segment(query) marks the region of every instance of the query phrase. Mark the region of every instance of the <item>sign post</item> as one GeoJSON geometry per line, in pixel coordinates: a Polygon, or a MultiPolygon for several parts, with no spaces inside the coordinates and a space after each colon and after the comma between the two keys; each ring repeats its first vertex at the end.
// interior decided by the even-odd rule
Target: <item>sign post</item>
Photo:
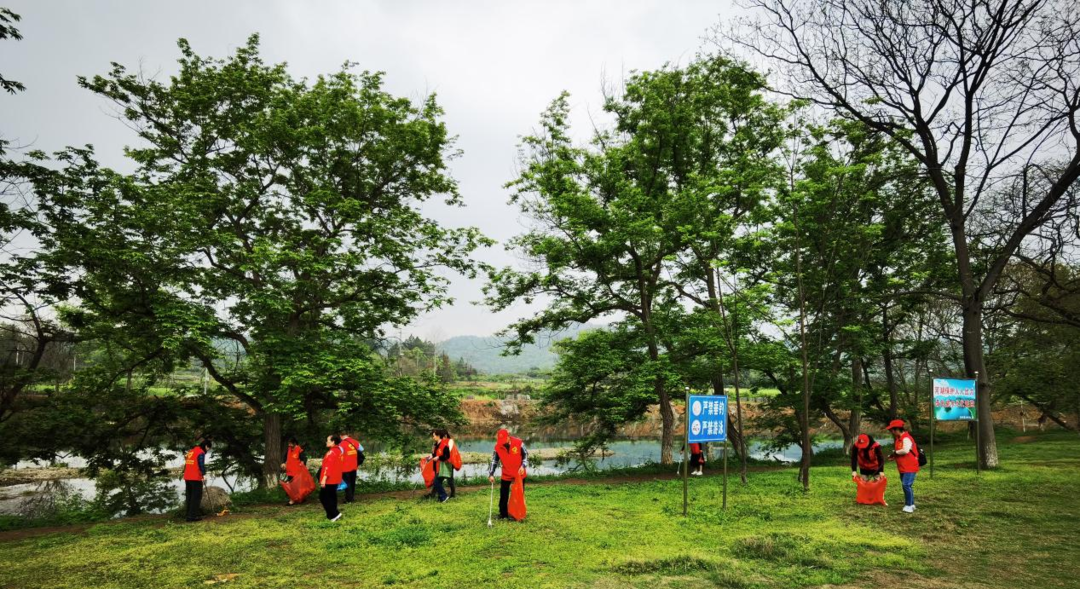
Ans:
{"type": "MultiPolygon", "coordinates": [[[[724,442],[724,463],[723,486],[724,491],[723,508],[726,509],[727,497],[727,433],[728,401],[727,396],[719,395],[690,395],[688,390],[686,407],[687,421],[687,431],[686,440],[687,448],[691,443],[724,442]]],[[[684,516],[687,511],[687,488],[684,475],[684,516]]]]}
{"type": "Polygon", "coordinates": [[[690,421],[690,388],[686,386],[686,402],[684,410],[685,434],[683,448],[683,516],[687,516],[688,506],[688,460],[690,421]]]}
{"type": "Polygon", "coordinates": [[[977,384],[978,374],[976,371],[974,379],[960,379],[934,378],[932,382],[931,431],[931,476],[933,476],[933,436],[936,422],[945,421],[974,421],[976,425],[976,465],[977,471],[981,471],[978,459],[979,443],[977,405],[977,384]]]}

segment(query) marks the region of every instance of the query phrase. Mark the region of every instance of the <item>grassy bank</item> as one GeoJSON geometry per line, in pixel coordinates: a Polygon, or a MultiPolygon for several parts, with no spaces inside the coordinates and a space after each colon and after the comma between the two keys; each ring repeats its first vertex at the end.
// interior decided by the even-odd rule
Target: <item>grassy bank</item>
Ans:
{"type": "Polygon", "coordinates": [[[1080,440],[1067,434],[1052,434],[1015,442],[1002,435],[1003,468],[978,476],[970,470],[970,447],[962,442],[939,449],[935,480],[921,474],[917,487],[919,510],[911,515],[900,512],[901,494],[896,476],[890,483],[888,508],[856,506],[846,466],[815,467],[812,493],[803,496],[791,469],[752,473],[748,487],[731,481],[728,511],[722,511],[719,478],[691,480],[691,518],[681,518],[681,483],[675,480],[589,481],[536,485],[528,493],[530,515],[526,523],[486,527],[488,492],[470,492],[443,506],[410,498],[378,498],[345,507],[345,518],[334,525],[323,520],[317,502],[295,508],[251,507],[238,514],[193,525],[157,520],[105,524],[18,539],[0,536],[0,587],[192,587],[227,577],[226,587],[701,587],[793,587],[827,585],[855,587],[1080,587],[1080,543],[1074,542],[1080,511],[1074,492],[1080,481],[1080,440]]]}

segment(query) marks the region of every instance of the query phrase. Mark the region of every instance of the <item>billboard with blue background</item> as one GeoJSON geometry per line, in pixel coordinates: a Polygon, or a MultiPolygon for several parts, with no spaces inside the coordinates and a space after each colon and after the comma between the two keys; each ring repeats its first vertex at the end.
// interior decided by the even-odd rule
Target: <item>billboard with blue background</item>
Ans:
{"type": "Polygon", "coordinates": [[[934,412],[934,418],[939,421],[972,421],[977,419],[976,406],[976,380],[963,379],[934,378],[932,396],[934,412]]]}

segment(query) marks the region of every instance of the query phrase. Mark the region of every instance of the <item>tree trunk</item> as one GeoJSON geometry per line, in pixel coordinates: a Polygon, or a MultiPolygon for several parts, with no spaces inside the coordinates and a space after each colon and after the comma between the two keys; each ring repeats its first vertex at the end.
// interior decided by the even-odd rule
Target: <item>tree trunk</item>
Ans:
{"type": "MultiPolygon", "coordinates": [[[[796,272],[799,309],[799,329],[801,353],[802,385],[802,409],[800,417],[802,433],[802,454],[799,477],[803,485],[804,492],[808,492],[810,485],[810,473],[812,454],[812,447],[809,429],[810,394],[809,366],[806,333],[806,299],[802,276],[801,255],[801,244],[797,241],[795,249],[796,272]]],[[[797,236],[799,231],[798,220],[798,210],[797,205],[794,210],[793,219],[797,236]]]]}
{"type": "MultiPolygon", "coordinates": [[[[861,432],[862,384],[862,360],[856,356],[852,360],[852,370],[851,374],[852,382],[852,393],[853,399],[848,421],[848,429],[850,433],[850,440],[853,441],[861,432]]],[[[844,450],[845,454],[850,454],[851,450],[851,446],[849,440],[845,439],[844,450]]]]}
{"type": "Polygon", "coordinates": [[[898,419],[898,404],[897,393],[894,372],[890,331],[887,310],[883,309],[882,313],[883,345],[883,359],[887,389],[889,396],[889,407],[888,416],[889,420],[893,420],[898,419]]]}
{"type": "MultiPolygon", "coordinates": [[[[745,450],[745,442],[741,428],[733,419],[730,410],[727,416],[728,439],[731,444],[731,448],[738,458],[745,460],[743,453],[745,450]]],[[[715,395],[723,395],[725,387],[722,372],[719,376],[712,379],[712,384],[715,395]]]]}
{"type": "Polygon", "coordinates": [[[276,484],[280,466],[284,461],[282,426],[282,415],[275,413],[264,413],[263,417],[264,423],[264,445],[265,449],[263,467],[263,475],[259,483],[259,488],[268,488],[276,484]]]}
{"type": "Polygon", "coordinates": [[[673,464],[673,452],[674,428],[675,418],[670,396],[660,379],[656,379],[654,389],[660,400],[660,410],[662,422],[661,461],[662,464],[673,464]]]}
{"type": "Polygon", "coordinates": [[[980,443],[978,450],[980,463],[983,468],[996,468],[999,464],[991,406],[991,387],[985,365],[982,346],[982,309],[979,303],[966,298],[963,313],[963,344],[965,368],[969,375],[973,376],[976,371],[978,373],[977,392],[977,412],[980,443]]]}

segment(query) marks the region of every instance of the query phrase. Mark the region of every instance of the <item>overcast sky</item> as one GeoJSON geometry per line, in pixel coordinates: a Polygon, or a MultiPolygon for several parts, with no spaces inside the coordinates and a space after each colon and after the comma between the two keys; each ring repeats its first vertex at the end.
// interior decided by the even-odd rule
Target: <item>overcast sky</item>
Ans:
{"type": "MultiPolygon", "coordinates": [[[[0,0],[24,19],[18,25],[25,39],[0,43],[0,72],[27,85],[24,94],[0,97],[0,137],[50,152],[66,145],[94,144],[103,164],[127,169],[120,149],[134,140],[130,131],[110,115],[108,104],[76,86],[76,76],[105,73],[113,61],[165,77],[176,70],[176,39],[186,37],[201,56],[227,56],[252,33],[259,32],[266,62],[287,62],[294,77],[310,77],[335,71],[346,61],[356,62],[361,69],[386,71],[386,90],[415,99],[434,91],[464,155],[450,164],[466,208],[428,207],[429,214],[449,226],[474,225],[501,243],[523,230],[515,209],[507,204],[508,193],[502,186],[515,176],[518,137],[533,130],[544,107],[563,90],[571,92],[577,130],[586,135],[589,114],[599,112],[602,80],[620,80],[628,71],[657,68],[666,62],[685,63],[709,44],[702,42],[708,28],[734,13],[729,3],[698,0],[514,1],[299,1],[295,0],[161,1],[0,0]]],[[[457,304],[423,316],[403,332],[437,340],[463,334],[490,335],[530,311],[523,306],[498,315],[472,303],[480,298],[481,278],[471,281],[458,277],[451,288],[457,304]]],[[[515,258],[497,245],[480,257],[496,265],[515,264],[515,258]]]]}

